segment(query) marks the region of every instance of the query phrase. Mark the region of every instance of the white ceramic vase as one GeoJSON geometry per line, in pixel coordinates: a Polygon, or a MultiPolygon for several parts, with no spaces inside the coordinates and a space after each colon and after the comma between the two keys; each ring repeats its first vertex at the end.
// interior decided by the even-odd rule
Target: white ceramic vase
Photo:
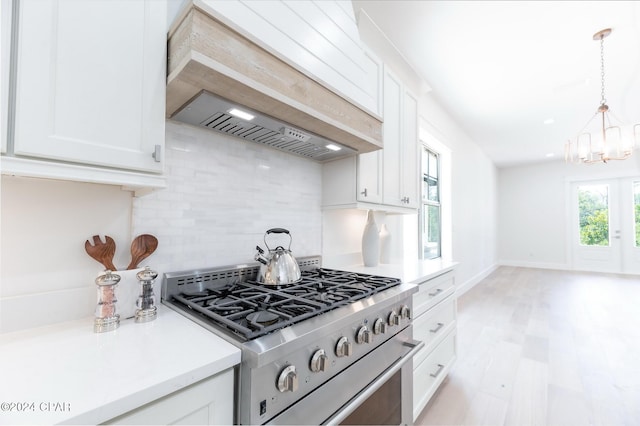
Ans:
{"type": "Polygon", "coordinates": [[[369,210],[367,214],[367,221],[365,225],[362,237],[362,250],[363,262],[365,266],[377,266],[379,262],[380,252],[380,246],[379,231],[374,216],[373,211],[369,210]]]}
{"type": "Polygon", "coordinates": [[[386,224],[382,224],[380,230],[379,236],[380,244],[380,263],[386,264],[390,263],[391,254],[390,249],[391,236],[386,226],[386,224]]]}

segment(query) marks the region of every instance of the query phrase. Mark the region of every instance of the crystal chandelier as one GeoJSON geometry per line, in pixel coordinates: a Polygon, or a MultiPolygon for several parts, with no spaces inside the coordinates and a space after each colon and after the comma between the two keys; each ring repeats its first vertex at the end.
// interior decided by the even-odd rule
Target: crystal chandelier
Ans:
{"type": "Polygon", "coordinates": [[[609,107],[606,103],[605,92],[604,47],[604,39],[611,34],[612,29],[604,29],[593,35],[593,40],[600,41],[601,59],[601,102],[596,112],[573,140],[569,140],[565,145],[565,162],[594,163],[606,163],[612,160],[623,160],[631,157],[635,142],[640,138],[640,123],[625,129],[620,125],[615,123],[620,121],[609,111],[609,107]]]}

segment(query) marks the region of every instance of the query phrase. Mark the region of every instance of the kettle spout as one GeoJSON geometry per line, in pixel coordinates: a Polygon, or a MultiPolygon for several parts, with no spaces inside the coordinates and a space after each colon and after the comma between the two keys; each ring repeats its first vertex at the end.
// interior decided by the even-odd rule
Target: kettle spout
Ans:
{"type": "Polygon", "coordinates": [[[259,262],[263,264],[263,265],[267,265],[268,263],[267,259],[263,256],[264,250],[262,249],[258,246],[256,246],[256,250],[259,252],[255,254],[254,259],[259,262]]]}

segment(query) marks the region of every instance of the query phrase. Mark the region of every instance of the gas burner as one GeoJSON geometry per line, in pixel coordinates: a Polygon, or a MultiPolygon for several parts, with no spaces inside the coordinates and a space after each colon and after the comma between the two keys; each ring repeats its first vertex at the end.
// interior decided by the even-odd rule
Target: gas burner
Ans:
{"type": "Polygon", "coordinates": [[[253,328],[262,328],[277,323],[281,317],[279,315],[269,311],[263,310],[258,310],[260,311],[253,312],[249,314],[245,317],[249,326],[253,328]]]}

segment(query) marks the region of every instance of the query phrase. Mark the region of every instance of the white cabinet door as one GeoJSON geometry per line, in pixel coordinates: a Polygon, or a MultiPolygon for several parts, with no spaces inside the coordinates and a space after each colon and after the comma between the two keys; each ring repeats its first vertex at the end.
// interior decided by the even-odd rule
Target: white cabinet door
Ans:
{"type": "Polygon", "coordinates": [[[156,160],[151,154],[164,148],[165,73],[166,65],[166,1],[156,0],[30,0],[19,2],[19,14],[14,153],[19,155],[148,172],[162,172],[161,153],[156,160]]]}
{"type": "MultiPolygon", "coordinates": [[[[382,203],[382,169],[383,155],[381,150],[359,155],[357,163],[357,200],[363,202],[367,202],[379,204],[382,203]]],[[[365,49],[365,83],[366,91],[371,95],[375,109],[376,114],[382,115],[383,85],[383,63],[373,52],[365,49]]]]}
{"type": "Polygon", "coordinates": [[[418,166],[419,162],[418,153],[418,102],[416,97],[406,90],[402,82],[392,71],[385,67],[384,72],[384,98],[383,102],[384,114],[383,128],[384,132],[383,189],[383,204],[416,209],[419,205],[418,195],[419,183],[418,166]]]}
{"type": "Polygon", "coordinates": [[[230,369],[198,382],[122,415],[104,423],[109,424],[147,425],[156,424],[184,424],[211,425],[222,424],[229,425],[233,423],[234,369],[230,369]]]}
{"type": "Polygon", "coordinates": [[[375,151],[368,153],[358,155],[357,168],[357,200],[363,202],[367,202],[379,204],[382,203],[382,151],[375,151]]]}
{"type": "Polygon", "coordinates": [[[383,153],[383,203],[398,206],[403,206],[402,200],[403,192],[401,178],[401,165],[402,114],[403,85],[401,81],[392,71],[385,67],[384,73],[383,126],[383,140],[384,144],[383,153]]]}
{"type": "Polygon", "coordinates": [[[0,100],[1,104],[0,109],[0,152],[5,154],[7,147],[7,134],[9,102],[9,64],[11,40],[12,1],[8,0],[0,0],[0,100]]]}
{"type": "Polygon", "coordinates": [[[401,200],[406,207],[415,208],[419,208],[419,171],[420,153],[418,139],[418,100],[414,95],[405,90],[403,97],[403,133],[401,151],[401,177],[402,195],[401,200]]]}

